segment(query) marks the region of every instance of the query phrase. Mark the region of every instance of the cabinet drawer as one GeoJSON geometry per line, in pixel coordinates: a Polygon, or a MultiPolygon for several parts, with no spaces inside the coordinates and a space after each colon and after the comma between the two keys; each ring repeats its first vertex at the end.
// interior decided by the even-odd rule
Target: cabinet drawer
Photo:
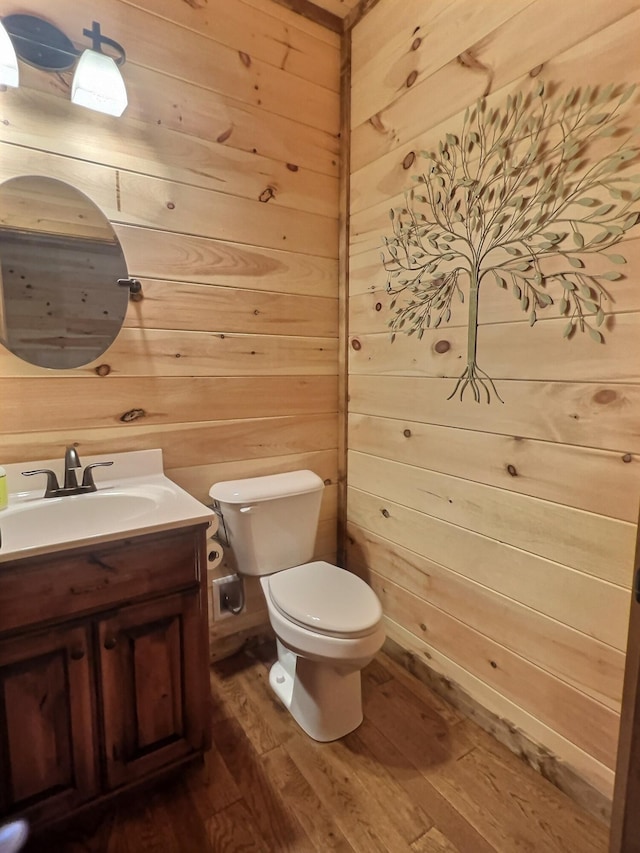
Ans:
{"type": "Polygon", "coordinates": [[[145,596],[182,588],[199,581],[204,543],[204,527],[192,527],[181,531],[136,537],[52,555],[3,564],[0,568],[0,633],[61,617],[68,618],[145,596]]]}

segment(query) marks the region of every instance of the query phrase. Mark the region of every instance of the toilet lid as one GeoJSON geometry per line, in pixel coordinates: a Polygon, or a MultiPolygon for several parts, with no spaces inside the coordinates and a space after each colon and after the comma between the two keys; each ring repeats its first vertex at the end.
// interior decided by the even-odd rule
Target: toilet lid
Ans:
{"type": "Polygon", "coordinates": [[[320,633],[340,635],[361,635],[376,627],[382,617],[382,609],[379,600],[371,588],[356,575],[323,561],[317,561],[278,572],[269,577],[269,591],[272,602],[286,617],[302,626],[320,633]]]}

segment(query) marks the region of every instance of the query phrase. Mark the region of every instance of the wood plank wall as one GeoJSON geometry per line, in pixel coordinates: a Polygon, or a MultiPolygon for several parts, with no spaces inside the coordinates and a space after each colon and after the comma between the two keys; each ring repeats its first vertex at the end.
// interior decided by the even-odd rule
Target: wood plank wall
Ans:
{"type": "MultiPolygon", "coordinates": [[[[530,330],[517,302],[495,288],[482,292],[479,343],[482,366],[498,381],[505,403],[447,400],[462,369],[466,344],[466,311],[439,329],[391,343],[387,323],[391,316],[380,254],[383,234],[389,234],[389,207],[401,205],[418,151],[433,148],[447,131],[459,133],[465,108],[486,93],[490,104],[502,103],[510,93],[529,88],[534,77],[564,85],[638,82],[639,0],[600,1],[508,0],[496,3],[473,0],[381,1],[354,28],[352,39],[349,444],[348,495],[349,567],[365,572],[383,601],[389,636],[571,768],[607,798],[612,791],[640,481],[640,236],[637,231],[625,242],[626,278],[615,291],[615,319],[605,345],[562,339],[561,319],[542,319],[530,330]]],[[[636,125],[640,124],[637,97],[631,108],[636,125]]]]}
{"type": "MultiPolygon", "coordinates": [[[[27,365],[0,347],[0,463],[62,455],[65,445],[76,443],[80,455],[162,447],[167,475],[204,502],[212,481],[310,467],[327,482],[316,556],[332,559],[336,549],[339,125],[340,37],[269,0],[211,0],[207,3],[180,3],[169,0],[98,0],[85,12],[72,0],[31,0],[28,12],[50,20],[81,46],[82,28],[99,19],[104,34],[122,43],[129,59],[123,68],[130,104],[122,119],[110,118],[70,104],[70,75],[44,74],[21,63],[21,88],[0,93],[0,180],[20,174],[40,174],[65,180],[92,197],[115,226],[132,275],[142,280],[144,300],[130,303],[125,327],[112,347],[97,361],[72,371],[49,371],[27,365]]],[[[237,632],[261,620],[253,608],[247,616],[214,625],[213,638],[237,632]]],[[[13,0],[0,0],[0,16],[16,11],[13,0]]]]}

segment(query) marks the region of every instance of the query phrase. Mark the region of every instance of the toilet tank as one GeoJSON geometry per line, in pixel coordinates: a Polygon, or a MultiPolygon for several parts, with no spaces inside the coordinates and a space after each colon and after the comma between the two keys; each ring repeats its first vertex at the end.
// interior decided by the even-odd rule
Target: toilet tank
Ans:
{"type": "Polygon", "coordinates": [[[247,575],[262,576],[309,562],[313,555],[323,487],[323,480],[310,470],[302,470],[287,473],[215,483],[208,492],[221,512],[229,544],[234,553],[241,573],[247,575]]]}

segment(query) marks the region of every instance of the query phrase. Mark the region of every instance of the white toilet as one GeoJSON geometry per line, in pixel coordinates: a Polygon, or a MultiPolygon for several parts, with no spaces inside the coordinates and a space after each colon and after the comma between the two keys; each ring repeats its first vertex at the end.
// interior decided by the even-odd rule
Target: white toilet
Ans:
{"type": "Polygon", "coordinates": [[[225,535],[234,553],[240,574],[260,577],[272,626],[277,638],[278,660],[270,670],[270,685],[303,730],[316,741],[332,741],[356,729],[363,719],[361,693],[360,671],[380,649],[384,640],[381,605],[376,595],[364,581],[347,571],[322,561],[309,562],[313,553],[324,482],[310,470],[216,483],[210,488],[210,494],[221,517],[225,535]]]}

